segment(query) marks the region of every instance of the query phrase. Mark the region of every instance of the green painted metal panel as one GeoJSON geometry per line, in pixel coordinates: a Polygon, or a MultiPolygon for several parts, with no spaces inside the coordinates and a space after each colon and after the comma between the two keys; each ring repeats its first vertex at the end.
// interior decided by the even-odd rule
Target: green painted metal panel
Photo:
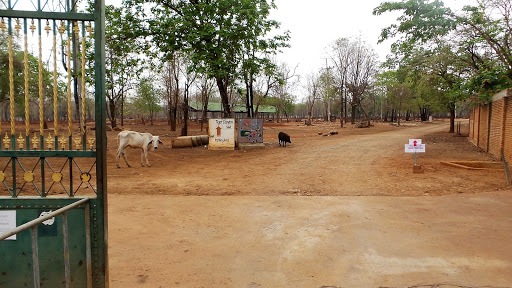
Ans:
{"type": "Polygon", "coordinates": [[[93,242],[93,259],[96,259],[93,264],[93,276],[95,287],[108,287],[109,283],[108,256],[108,242],[107,191],[107,171],[106,150],[107,146],[106,127],[106,104],[105,67],[105,4],[104,0],[96,0],[94,5],[95,15],[95,87],[96,143],[97,159],[96,163],[97,181],[97,198],[91,204],[93,214],[92,218],[96,217],[97,223],[91,227],[95,238],[93,242]]]}
{"type": "MultiPolygon", "coordinates": [[[[30,230],[26,230],[16,235],[16,240],[8,240],[0,241],[0,287],[34,287],[33,279],[32,243],[30,230]]],[[[41,287],[65,287],[64,266],[63,238],[62,215],[56,217],[51,225],[41,224],[37,226],[40,278],[41,287]]],[[[68,227],[69,239],[69,249],[71,280],[71,287],[87,287],[86,274],[85,228],[85,209],[73,209],[67,213],[68,223],[74,223],[68,227]]],[[[24,208],[16,208],[16,226],[21,225],[39,217],[42,212],[47,212],[57,210],[62,205],[43,205],[36,203],[41,200],[30,200],[23,204],[24,208]],[[44,206],[51,206],[55,208],[49,208],[44,206]]],[[[2,203],[0,210],[5,210],[2,203]]]]}
{"type": "MultiPolygon", "coordinates": [[[[16,135],[11,135],[12,150],[0,150],[0,157],[11,159],[12,172],[4,171],[13,179],[10,190],[17,191],[17,182],[23,183],[23,173],[16,172],[20,164],[16,159],[34,157],[40,159],[40,174],[53,173],[45,163],[45,159],[66,158],[70,161],[74,158],[88,158],[95,159],[96,173],[96,197],[90,199],[90,215],[89,219],[92,256],[92,287],[99,288],[108,287],[107,229],[107,192],[106,149],[107,145],[106,132],[105,61],[105,0],[95,0],[94,5],[94,13],[77,13],[73,11],[61,12],[0,10],[0,17],[7,17],[9,22],[9,33],[12,33],[11,19],[17,18],[82,21],[94,21],[95,73],[95,151],[87,151],[85,142],[81,151],[61,150],[48,151],[38,150],[16,150],[16,135]]],[[[0,241],[0,287],[34,287],[31,237],[30,230],[18,233],[16,241],[8,240],[0,241]]],[[[38,232],[40,279],[42,287],[65,287],[62,216],[57,216],[54,225],[38,225],[38,232]]],[[[0,210],[16,210],[16,226],[20,225],[36,218],[44,211],[55,210],[74,202],[77,198],[44,197],[49,182],[45,184],[44,175],[41,182],[42,197],[25,197],[12,192],[11,197],[0,197],[0,210]]],[[[85,259],[85,211],[83,206],[68,212],[70,260],[71,264],[71,287],[87,287],[87,275],[85,259]]],[[[70,192],[81,182],[69,183],[70,192]]],[[[44,147],[44,136],[40,134],[40,145],[44,147]]],[[[69,176],[74,173],[69,164],[69,176]]],[[[71,137],[68,142],[71,149],[71,137]]],[[[10,1],[7,7],[12,7],[10,1]]],[[[58,148],[57,141],[54,148],[58,148]]]]}
{"type": "Polygon", "coordinates": [[[56,150],[50,151],[28,150],[0,150],[0,157],[43,157],[50,158],[55,157],[59,157],[88,158],[92,158],[96,157],[96,151],[74,151],[62,150],[54,151],[56,150]]]}

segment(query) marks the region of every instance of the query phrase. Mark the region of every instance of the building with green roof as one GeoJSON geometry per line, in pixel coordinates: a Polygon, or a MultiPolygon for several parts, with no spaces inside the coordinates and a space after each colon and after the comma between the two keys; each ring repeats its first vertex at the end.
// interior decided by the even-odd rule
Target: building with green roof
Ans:
{"type": "MultiPolygon", "coordinates": [[[[209,102],[207,109],[207,118],[222,118],[223,111],[222,107],[222,103],[218,102],[209,102]]],[[[276,111],[275,107],[271,106],[266,106],[260,105],[258,109],[258,113],[256,118],[267,118],[274,119],[276,111]]],[[[235,104],[232,108],[235,118],[242,118],[246,117],[247,113],[247,108],[243,105],[239,104],[235,104]]],[[[201,118],[202,104],[201,102],[189,102],[189,110],[194,113],[193,115],[196,119],[201,118]]]]}

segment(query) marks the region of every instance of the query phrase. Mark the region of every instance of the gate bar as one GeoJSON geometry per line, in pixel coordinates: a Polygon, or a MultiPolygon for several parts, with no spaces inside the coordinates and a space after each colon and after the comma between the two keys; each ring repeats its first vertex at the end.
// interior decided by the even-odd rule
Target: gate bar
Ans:
{"type": "Polygon", "coordinates": [[[32,250],[33,266],[33,273],[34,287],[36,288],[40,288],[40,279],[39,262],[38,245],[37,226],[32,226],[31,229],[32,250]]]}
{"type": "Polygon", "coordinates": [[[74,21],[95,21],[94,14],[73,12],[61,13],[63,12],[54,12],[34,11],[12,10],[0,10],[0,17],[17,18],[43,19],[67,20],[74,21]]]}
{"type": "Polygon", "coordinates": [[[85,221],[86,243],[86,260],[87,270],[87,288],[92,288],[92,266],[91,251],[91,247],[90,226],[90,203],[88,202],[86,203],[85,204],[85,221]]]}
{"type": "Polygon", "coordinates": [[[69,254],[69,246],[68,227],[67,216],[67,212],[62,213],[63,237],[63,245],[64,255],[65,277],[65,287],[68,288],[70,287],[71,279],[70,265],[69,254]]]}

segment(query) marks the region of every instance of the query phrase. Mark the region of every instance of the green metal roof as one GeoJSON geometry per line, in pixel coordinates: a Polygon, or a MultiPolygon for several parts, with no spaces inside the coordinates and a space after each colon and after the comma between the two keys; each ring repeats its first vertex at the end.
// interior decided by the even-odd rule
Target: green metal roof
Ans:
{"type": "MultiPolygon", "coordinates": [[[[222,107],[222,103],[218,102],[209,102],[208,105],[208,111],[211,112],[221,112],[223,111],[222,107]]],[[[258,109],[258,113],[276,113],[276,111],[275,107],[271,106],[266,106],[260,105],[258,109]]],[[[234,106],[234,110],[237,114],[238,113],[246,112],[246,108],[245,105],[242,105],[238,104],[234,106]]],[[[190,101],[189,106],[197,110],[201,110],[202,108],[202,103],[198,102],[191,102],[190,101]]]]}

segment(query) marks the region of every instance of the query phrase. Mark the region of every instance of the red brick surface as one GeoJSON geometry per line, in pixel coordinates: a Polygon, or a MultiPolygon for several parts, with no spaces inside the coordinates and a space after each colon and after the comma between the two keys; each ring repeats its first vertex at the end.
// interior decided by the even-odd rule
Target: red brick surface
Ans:
{"type": "Polygon", "coordinates": [[[507,98],[506,103],[504,127],[504,138],[503,145],[505,157],[507,161],[512,162],[512,100],[509,98],[507,98]]]}
{"type": "Polygon", "coordinates": [[[512,99],[512,89],[508,89],[497,94],[494,98],[492,103],[475,107],[470,114],[470,122],[469,141],[483,149],[499,159],[501,159],[501,151],[503,148],[506,160],[512,163],[512,99]]]}
{"type": "Polygon", "coordinates": [[[479,131],[478,146],[482,148],[484,151],[488,152],[489,126],[489,119],[490,105],[480,106],[480,120],[479,131]]]}
{"type": "Polygon", "coordinates": [[[492,108],[489,136],[489,152],[494,155],[500,155],[502,147],[503,122],[505,114],[503,110],[504,106],[505,98],[496,101],[491,104],[492,108]]]}

